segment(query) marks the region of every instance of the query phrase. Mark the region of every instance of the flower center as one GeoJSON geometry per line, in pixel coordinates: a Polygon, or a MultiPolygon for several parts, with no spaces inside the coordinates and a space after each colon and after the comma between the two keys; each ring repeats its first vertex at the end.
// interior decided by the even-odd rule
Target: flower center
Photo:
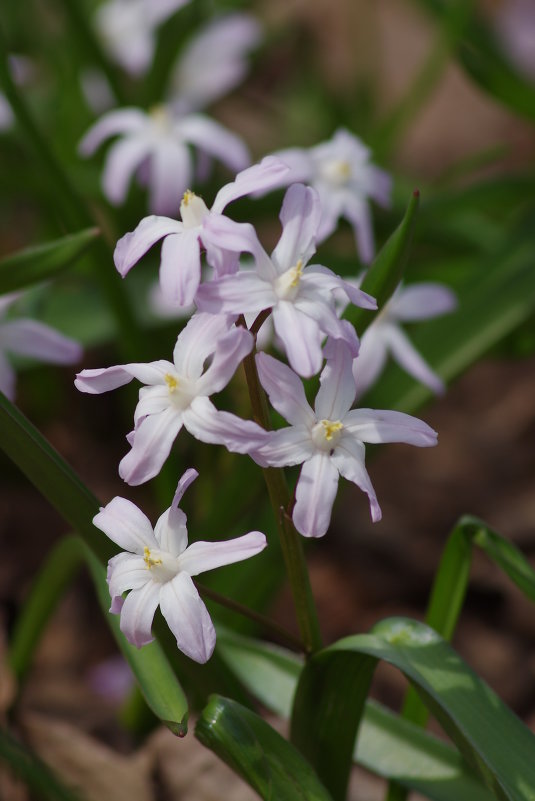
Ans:
{"type": "Polygon", "coordinates": [[[170,580],[176,576],[180,570],[178,559],[167,552],[163,551],[155,551],[145,546],[143,558],[147,568],[151,573],[151,578],[155,581],[162,583],[170,580]]]}
{"type": "Polygon", "coordinates": [[[304,269],[303,260],[299,259],[295,265],[278,277],[275,283],[275,292],[280,299],[287,300],[293,299],[297,293],[301,277],[304,269]]]}
{"type": "Polygon", "coordinates": [[[172,405],[182,411],[189,406],[195,394],[188,385],[187,380],[171,374],[172,373],[166,373],[164,377],[165,382],[168,388],[169,396],[172,405]]]}
{"type": "Polygon", "coordinates": [[[345,185],[351,177],[351,165],[347,160],[339,159],[331,159],[321,165],[321,176],[328,182],[337,186],[345,185]]]}
{"type": "Polygon", "coordinates": [[[315,446],[321,450],[332,452],[337,445],[340,439],[343,428],[342,421],[334,421],[322,419],[312,428],[312,439],[315,446]]]}
{"type": "Polygon", "coordinates": [[[189,229],[201,226],[204,218],[209,214],[209,210],[206,205],[203,199],[190,190],[188,190],[184,193],[180,207],[180,213],[184,226],[189,229]]]}
{"type": "Polygon", "coordinates": [[[149,109],[149,115],[154,126],[155,130],[158,134],[166,136],[170,134],[172,130],[172,119],[167,108],[164,104],[158,104],[149,109]]]}

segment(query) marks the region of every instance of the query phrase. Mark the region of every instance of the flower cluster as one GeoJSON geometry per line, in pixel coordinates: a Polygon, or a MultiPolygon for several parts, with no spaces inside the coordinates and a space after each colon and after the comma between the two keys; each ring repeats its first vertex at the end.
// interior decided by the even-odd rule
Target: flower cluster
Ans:
{"type": "MultiPolygon", "coordinates": [[[[383,309],[354,279],[347,280],[314,258],[317,245],[334,232],[341,217],[353,226],[360,263],[371,263],[375,251],[369,201],[388,206],[391,184],[389,175],[371,162],[371,151],[351,132],[340,128],[330,140],[309,149],[286,149],[249,166],[247,150],[240,139],[198,111],[240,81],[246,71],[246,55],[261,36],[256,22],[246,15],[234,14],[216,20],[185,46],[170,80],[175,94],[166,104],[148,112],[134,108],[110,111],[90,129],[79,146],[88,156],[108,138],[119,136],[108,152],[102,180],[105,194],[112,203],[123,203],[132,173],[149,185],[151,214],[118,240],[114,254],[115,267],[123,278],[161,241],[159,273],[161,304],[189,319],[178,335],[171,359],[82,370],[74,382],[80,391],[98,395],[137,379],[141,383],[133,430],[126,436],[130,448],[119,464],[119,475],[130,485],[141,485],[159,473],[182,429],[198,440],[247,455],[263,467],[301,466],[288,510],[296,530],[306,537],[322,537],[328,530],[340,475],[367,494],[373,521],[381,520],[381,509],[365,465],[365,443],[402,442],[426,448],[437,443],[437,435],[424,421],[397,411],[354,408],[355,400],[377,379],[389,353],[417,379],[439,393],[444,385],[414,348],[399,324],[445,313],[456,305],[451,291],[434,283],[400,287],[383,309]],[[287,187],[280,213],[281,235],[272,252],[268,252],[251,222],[237,222],[228,215],[228,207],[239,198],[259,196],[279,187],[287,187]],[[216,407],[211,397],[225,388],[245,359],[250,392],[258,399],[264,392],[273,408],[289,425],[273,431],[264,415],[249,421],[216,407]],[[211,158],[218,158],[238,175],[218,191],[211,206],[188,187],[203,176],[211,158]],[[378,313],[361,339],[343,313],[350,304],[378,313]],[[311,406],[303,380],[319,377],[319,390],[311,406]],[[262,350],[272,345],[284,354],[287,364],[262,350]],[[198,149],[195,167],[190,147],[198,149]]],[[[226,543],[195,543],[187,549],[186,519],[177,504],[196,473],[189,469],[180,480],[173,503],[153,530],[144,514],[126,499],[114,498],[93,522],[126,551],[110,561],[108,579],[114,612],[120,612],[122,632],[138,647],[151,640],[151,622],[158,603],[177,640],[178,647],[200,663],[209,658],[214,646],[214,629],[190,576],[255,554],[265,546],[265,537],[257,531],[226,543]]],[[[150,15],[143,14],[144,0],[135,0],[129,12],[136,35],[129,65],[115,43],[115,56],[133,71],[141,71],[152,47],[156,24],[185,4],[179,0],[155,3],[150,15]]],[[[100,13],[113,15],[125,0],[111,0],[100,13]]]]}

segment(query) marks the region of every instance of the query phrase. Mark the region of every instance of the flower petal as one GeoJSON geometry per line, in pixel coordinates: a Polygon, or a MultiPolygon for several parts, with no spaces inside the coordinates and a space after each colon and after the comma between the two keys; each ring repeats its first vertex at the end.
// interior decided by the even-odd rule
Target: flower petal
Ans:
{"type": "Polygon", "coordinates": [[[250,353],[254,345],[254,339],[251,333],[241,326],[230,329],[217,343],[211,364],[203,375],[198,379],[196,386],[198,394],[209,396],[220,391],[228,384],[242,360],[250,353]]]}
{"type": "Polygon", "coordinates": [[[203,231],[202,236],[203,242],[208,243],[212,249],[217,247],[238,254],[244,252],[252,254],[255,259],[259,276],[268,282],[277,279],[277,273],[273,264],[260,243],[254,227],[248,223],[238,223],[220,214],[212,213],[203,220],[203,231]]]}
{"type": "Polygon", "coordinates": [[[298,374],[304,377],[310,377],[320,371],[323,360],[321,344],[322,336],[317,322],[307,315],[298,310],[291,302],[281,300],[273,310],[273,322],[276,334],[280,337],[284,345],[290,365],[298,374]]]}
{"type": "Polygon", "coordinates": [[[234,318],[226,315],[220,315],[206,314],[201,312],[193,316],[179,335],[173,351],[173,359],[176,370],[180,375],[192,379],[197,379],[201,376],[204,363],[216,350],[219,339],[227,334],[234,322],[234,318]]]}
{"type": "Polygon", "coordinates": [[[230,413],[217,410],[207,397],[196,397],[188,408],[183,413],[184,427],[197,439],[203,442],[224,445],[230,452],[247,453],[252,453],[266,442],[267,432],[254,422],[249,420],[244,420],[230,413]]]}
{"type": "Polygon", "coordinates": [[[139,400],[134,413],[134,421],[136,428],[144,417],[160,413],[170,406],[169,391],[167,385],[157,385],[155,386],[149,386],[141,387],[139,391],[139,400]]]}
{"type": "Polygon", "coordinates": [[[157,143],[153,150],[151,158],[149,184],[150,189],[149,206],[150,210],[158,215],[169,215],[178,214],[181,200],[186,190],[192,181],[192,161],[188,146],[180,141],[162,137],[157,143]]]}
{"type": "Polygon", "coordinates": [[[188,468],[179,480],[175,494],[170,508],[161,515],[155,526],[155,536],[162,550],[167,551],[174,556],[178,556],[186,549],[188,541],[187,520],[185,513],[179,507],[179,503],[188,487],[198,476],[198,472],[192,468],[188,468]]]}
{"type": "Polygon", "coordinates": [[[370,211],[368,203],[365,199],[348,194],[345,199],[344,208],[344,216],[349,220],[353,227],[355,235],[358,254],[363,264],[369,264],[373,260],[375,249],[374,238],[370,211]]]}
{"type": "Polygon", "coordinates": [[[200,249],[198,232],[185,230],[179,234],[167,236],[164,240],[162,247],[159,277],[162,291],[169,300],[180,306],[186,306],[192,304],[201,279],[201,268],[200,249]]]}
{"type": "Polygon", "coordinates": [[[390,349],[393,357],[403,369],[417,380],[429,387],[432,391],[439,395],[444,393],[445,389],[444,381],[434,372],[398,325],[388,325],[383,333],[383,338],[390,349]]]}
{"type": "Polygon", "coordinates": [[[250,159],[248,150],[241,138],[231,132],[223,126],[206,116],[199,114],[192,114],[182,119],[177,126],[182,137],[187,141],[200,148],[219,160],[229,168],[235,172],[242,170],[249,165],[250,159]]]}
{"type": "Polygon", "coordinates": [[[102,368],[86,369],[78,373],[74,383],[78,390],[91,394],[100,394],[115,389],[128,383],[134,378],[148,385],[164,385],[166,372],[174,372],[174,364],[163,360],[149,363],[133,363],[102,368]]]}
{"type": "Polygon", "coordinates": [[[258,451],[261,462],[274,467],[290,466],[300,464],[311,458],[316,451],[312,442],[309,428],[304,425],[296,425],[273,431],[269,431],[267,441],[258,451]]]}
{"type": "Polygon", "coordinates": [[[51,327],[38,321],[21,319],[3,323],[0,328],[0,339],[2,349],[17,354],[31,357],[36,359],[58,364],[72,364],[81,358],[83,350],[79,343],[65,336],[51,327]]]}
{"type": "Polygon", "coordinates": [[[212,212],[220,214],[229,203],[241,197],[257,192],[265,193],[271,189],[280,186],[282,181],[290,172],[288,166],[276,156],[266,156],[260,163],[253,165],[238,173],[234,181],[221,188],[216,195],[212,208],[212,212]]]}
{"type": "Polygon", "coordinates": [[[356,389],[352,369],[353,358],[348,348],[342,340],[331,342],[330,355],[320,376],[320,387],[315,402],[315,410],[317,419],[326,419],[332,421],[339,421],[343,419],[351,407],[355,399],[356,389]]]}
{"type": "Polygon", "coordinates": [[[185,573],[179,573],[174,579],[162,585],[160,601],[161,611],[176,639],[178,648],[189,657],[200,664],[205,663],[211,656],[215,647],[216,637],[215,630],[207,610],[196,589],[191,578],[185,573]]]}
{"type": "Polygon", "coordinates": [[[313,189],[300,184],[294,184],[286,191],[280,215],[280,219],[283,227],[282,235],[272,254],[272,260],[278,268],[281,273],[297,265],[298,261],[305,265],[315,251],[315,239],[321,215],[321,209],[317,192],[313,189]]]}
{"type": "Polygon", "coordinates": [[[355,409],[347,413],[344,422],[344,428],[360,441],[372,443],[400,442],[423,447],[430,447],[437,444],[437,433],[424,422],[410,415],[400,412],[387,410],[355,409]]]}
{"type": "Polygon", "coordinates": [[[267,545],[265,535],[258,531],[253,531],[240,537],[222,542],[207,542],[199,541],[192,544],[179,556],[180,569],[192,576],[223,566],[244,560],[261,552],[267,545]]]}
{"type": "Polygon", "coordinates": [[[394,294],[388,305],[388,313],[398,321],[415,321],[433,318],[452,311],[457,307],[457,299],[455,293],[443,284],[429,282],[416,284],[404,287],[394,294]]]}
{"type": "Polygon", "coordinates": [[[143,219],[133,231],[126,234],[118,240],[114,253],[114,264],[123,278],[129,271],[156,242],[170,234],[180,233],[184,227],[182,223],[168,217],[152,215],[143,219]]]}
{"type": "Polygon", "coordinates": [[[143,556],[123,552],[111,558],[108,563],[107,578],[108,585],[113,604],[115,599],[120,598],[125,591],[135,589],[139,589],[145,585],[151,579],[145,562],[143,556]]]}
{"type": "Polygon", "coordinates": [[[81,155],[88,156],[92,154],[100,145],[105,140],[118,134],[133,133],[140,131],[147,125],[147,114],[138,108],[124,108],[112,111],[106,114],[94,125],[89,129],[81,141],[78,148],[81,155]]]}
{"type": "Polygon", "coordinates": [[[133,136],[118,141],[111,146],[107,154],[102,179],[102,189],[104,194],[113,205],[119,205],[123,203],[126,197],[131,179],[137,169],[150,153],[150,143],[146,138],[133,136]]]}
{"type": "Polygon", "coordinates": [[[139,555],[143,554],[144,547],[155,548],[157,544],[150,521],[142,511],[129,500],[119,497],[114,497],[106,506],[101,508],[99,513],[93,519],[93,525],[100,529],[114,542],[125,550],[139,555]]]}
{"type": "Polygon", "coordinates": [[[361,340],[359,352],[357,357],[353,362],[353,374],[357,390],[357,396],[359,397],[365,393],[369,387],[373,385],[381,373],[386,362],[388,352],[386,344],[382,336],[383,326],[381,323],[375,324],[373,322],[365,332],[361,340]]]}
{"type": "Polygon", "coordinates": [[[296,501],[292,517],[295,527],[305,537],[321,537],[326,533],[330,523],[332,508],[336,496],[338,485],[338,471],[327,453],[317,453],[304,463],[296,487],[296,501]]]}
{"type": "Polygon", "coordinates": [[[357,440],[353,439],[349,436],[344,436],[332,456],[332,461],[343,477],[357,485],[363,491],[368,495],[372,520],[373,522],[377,522],[381,519],[382,513],[370,478],[365,467],[365,448],[363,444],[357,440]]]}
{"type": "Polygon", "coordinates": [[[295,426],[303,424],[310,429],[316,423],[316,418],[307,400],[302,382],[293,370],[278,360],[264,353],[257,353],[256,358],[256,363],[261,384],[268,395],[272,406],[290,423],[295,426]]]}
{"type": "Polygon", "coordinates": [[[229,314],[252,313],[257,314],[277,302],[277,297],[270,283],[262,279],[256,272],[248,271],[244,271],[231,275],[222,277],[201,285],[197,293],[195,300],[199,309],[213,314],[229,314]]]}
{"type": "Polygon", "coordinates": [[[120,622],[120,628],[127,640],[138,648],[151,642],[154,638],[151,631],[154,615],[160,599],[161,584],[150,579],[142,588],[132,590],[128,595],[121,609],[120,622]]]}
{"type": "Polygon", "coordinates": [[[119,465],[119,474],[124,481],[133,486],[141,484],[158,474],[169,454],[174,441],[183,424],[183,414],[174,408],[170,407],[163,412],[143,418],[135,430],[131,449],[121,461],[119,465]]]}

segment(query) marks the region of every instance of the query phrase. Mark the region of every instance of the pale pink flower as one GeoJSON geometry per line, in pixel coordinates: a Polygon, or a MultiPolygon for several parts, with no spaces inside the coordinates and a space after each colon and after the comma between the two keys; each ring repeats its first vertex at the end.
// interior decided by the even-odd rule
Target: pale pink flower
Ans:
{"type": "Polygon", "coordinates": [[[126,551],[114,556],[108,563],[108,583],[112,601],[110,612],[120,615],[120,627],[127,640],[139,648],[153,640],[151,629],[154,615],[158,605],[176,639],[178,648],[196,662],[205,663],[213,653],[216,637],[212,621],[191,577],[212,569],[244,560],[261,552],[266,546],[266,538],[261,532],[253,531],[234,539],[221,542],[196,542],[188,546],[187,517],[178,506],[185,490],[197,476],[197,471],[189,468],[180,479],[171,507],[162,514],[153,529],[146,515],[129,500],[117,496],[100,511],[93,520],[94,525],[126,551]],[[126,600],[121,596],[129,590],[126,600]]]}
{"type": "Polygon", "coordinates": [[[260,43],[261,29],[259,22],[252,16],[244,13],[233,13],[216,18],[199,31],[187,44],[181,53],[171,77],[171,94],[177,98],[173,101],[181,110],[190,111],[205,107],[237,86],[244,78],[248,70],[247,54],[260,43]]]}
{"type": "Polygon", "coordinates": [[[366,264],[372,261],[375,251],[369,199],[373,199],[382,206],[389,207],[390,199],[391,179],[387,172],[370,163],[371,151],[355,135],[344,129],[339,129],[330,140],[308,149],[292,148],[274,153],[292,168],[285,183],[303,182],[312,185],[318,192],[322,211],[321,221],[317,233],[317,243],[321,242],[333,233],[341,217],[347,219],[353,227],[360,260],[366,264]]]}
{"type": "Polygon", "coordinates": [[[256,314],[271,308],[275,331],[284,345],[288,359],[294,370],[306,378],[320,371],[323,359],[322,340],[327,336],[346,341],[355,356],[358,351],[358,340],[352,325],[338,318],[334,303],[334,291],[343,292],[351,302],[365,308],[376,309],[375,299],[348,283],[322,265],[306,265],[315,251],[315,238],[321,212],[317,193],[312,189],[298,184],[289,188],[284,199],[280,217],[283,228],[282,235],[270,258],[263,248],[250,224],[237,224],[223,217],[209,220],[205,227],[214,243],[229,250],[244,251],[252,254],[256,262],[256,271],[243,271],[216,279],[201,286],[197,292],[196,301],[199,309],[213,313],[256,314]]]}
{"type": "Polygon", "coordinates": [[[111,204],[118,205],[124,203],[132,176],[137,173],[139,177],[146,177],[149,187],[149,208],[156,214],[174,214],[178,209],[185,191],[193,182],[194,176],[193,163],[190,146],[200,149],[203,153],[218,159],[234,172],[244,169],[249,163],[249,155],[246,146],[239,137],[205,115],[199,114],[183,115],[168,105],[159,105],[148,113],[138,108],[125,108],[105,113],[97,123],[90,128],[80,143],[79,149],[82,156],[91,156],[106,139],[121,136],[111,146],[107,154],[102,179],[103,192],[111,204]]]}
{"type": "Polygon", "coordinates": [[[113,59],[132,75],[140,75],[146,72],[152,62],[155,49],[157,28],[176,11],[187,4],[191,0],[109,0],[97,8],[95,16],[95,24],[100,37],[113,59]]]}
{"type": "Polygon", "coordinates": [[[365,467],[365,443],[402,442],[424,447],[436,445],[437,435],[426,423],[406,414],[388,410],[351,409],[356,392],[352,369],[353,357],[344,342],[330,341],[327,348],[329,358],[321,374],[319,391],[316,397],[314,411],[307,402],[302,382],[290,368],[266,354],[260,352],[256,357],[260,380],[269,397],[271,405],[292,425],[270,433],[268,442],[260,448],[258,456],[269,465],[276,467],[302,464],[295,495],[296,500],[292,518],[298,531],[306,537],[322,537],[330,525],[331,512],[338,486],[339,475],[354,483],[368,495],[373,522],[380,520],[381,512],[370,478],[365,467]]]}
{"type": "Polygon", "coordinates": [[[362,336],[359,353],[353,364],[353,372],[359,397],[374,384],[380,375],[390,354],[403,370],[438,394],[442,394],[445,388],[442,379],[434,372],[414,346],[401,327],[401,323],[431,319],[454,310],[457,305],[456,297],[452,290],[438,283],[426,282],[399,287],[362,336]]]}
{"type": "Polygon", "coordinates": [[[237,271],[239,254],[226,251],[212,241],[207,223],[209,219],[220,216],[230,202],[259,190],[266,191],[279,182],[288,169],[281,161],[273,157],[266,157],[263,161],[240,172],[233,181],[219,190],[210,210],[202,198],[189,191],[184,194],[180,207],[181,221],[161,216],[150,216],[143,219],[133,232],[129,232],[118,241],[114,254],[115,266],[123,278],[156,242],[163,239],[160,266],[160,285],[163,293],[171,303],[182,306],[192,304],[201,279],[201,248],[206,247],[208,263],[215,268],[217,276],[237,271]]]}
{"type": "Polygon", "coordinates": [[[220,391],[227,385],[239,364],[253,347],[253,336],[243,328],[234,326],[234,318],[196,313],[179,335],[173,353],[173,362],[162,360],[146,364],[135,363],[100,369],[85,369],[77,375],[75,385],[82,392],[98,394],[118,388],[135,378],[143,382],[134,416],[135,428],[128,438],[132,450],[120,461],[119,474],[129,484],[138,485],[157,475],[168,456],[174,441],[182,427],[200,441],[224,445],[231,451],[242,453],[253,451],[266,440],[266,432],[254,422],[243,420],[228,412],[218,411],[210,401],[209,396],[220,391]],[[205,369],[205,362],[211,358],[209,366],[205,369]]]}
{"type": "Polygon", "coordinates": [[[523,75],[535,82],[535,6],[532,0],[508,0],[500,3],[495,13],[494,24],[496,34],[508,56],[511,61],[523,75]]]}
{"type": "Polygon", "coordinates": [[[28,357],[36,360],[55,364],[66,365],[78,362],[82,355],[82,348],[79,343],[65,336],[46,324],[30,319],[5,319],[8,308],[18,299],[19,294],[11,294],[0,298],[0,389],[10,400],[14,400],[15,392],[16,375],[6,356],[7,353],[28,357]]]}

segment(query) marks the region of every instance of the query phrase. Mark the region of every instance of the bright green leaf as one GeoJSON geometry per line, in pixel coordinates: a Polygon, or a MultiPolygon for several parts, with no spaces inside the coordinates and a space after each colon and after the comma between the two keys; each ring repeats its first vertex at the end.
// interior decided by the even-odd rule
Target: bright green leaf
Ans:
{"type": "Polygon", "coordinates": [[[397,667],[417,690],[428,708],[457,746],[471,767],[497,797],[506,801],[535,801],[535,769],[533,765],[535,737],[435,631],[424,624],[406,618],[393,618],[379,623],[370,634],[357,635],[345,638],[313,656],[302,672],[296,694],[292,725],[292,738],[316,767],[320,777],[336,798],[343,798],[339,775],[334,775],[331,760],[336,741],[344,748],[348,738],[347,729],[355,725],[354,711],[339,702],[331,709],[320,699],[328,678],[331,683],[339,678],[345,686],[345,675],[354,674],[361,695],[365,692],[364,685],[371,680],[370,661],[382,659],[397,667]]]}

